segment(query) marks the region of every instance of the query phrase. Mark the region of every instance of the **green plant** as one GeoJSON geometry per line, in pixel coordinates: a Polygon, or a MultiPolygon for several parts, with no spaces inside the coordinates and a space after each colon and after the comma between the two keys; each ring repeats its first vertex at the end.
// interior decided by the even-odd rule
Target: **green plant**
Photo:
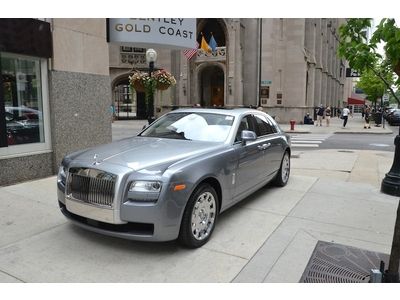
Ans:
{"type": "Polygon", "coordinates": [[[156,89],[161,90],[165,90],[171,86],[176,84],[176,80],[172,74],[163,69],[162,70],[158,70],[154,72],[151,76],[145,72],[135,71],[129,78],[129,82],[131,87],[135,90],[139,92],[145,92],[145,100],[147,105],[152,96],[156,90],[156,89]]]}

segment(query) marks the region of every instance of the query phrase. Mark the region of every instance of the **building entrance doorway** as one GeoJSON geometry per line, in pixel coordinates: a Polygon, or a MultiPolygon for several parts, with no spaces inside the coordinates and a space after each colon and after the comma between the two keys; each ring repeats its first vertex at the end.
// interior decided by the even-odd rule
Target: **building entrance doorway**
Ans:
{"type": "Polygon", "coordinates": [[[113,88],[114,94],[114,99],[115,117],[120,120],[127,119],[147,119],[147,116],[145,100],[145,93],[141,92],[137,92],[131,89],[129,85],[129,80],[127,77],[123,77],[115,83],[113,88]]]}
{"type": "Polygon", "coordinates": [[[208,66],[202,70],[201,75],[200,96],[201,101],[200,102],[202,106],[207,107],[213,107],[215,106],[220,107],[224,106],[225,87],[224,89],[224,72],[220,67],[216,66],[208,66]]]}

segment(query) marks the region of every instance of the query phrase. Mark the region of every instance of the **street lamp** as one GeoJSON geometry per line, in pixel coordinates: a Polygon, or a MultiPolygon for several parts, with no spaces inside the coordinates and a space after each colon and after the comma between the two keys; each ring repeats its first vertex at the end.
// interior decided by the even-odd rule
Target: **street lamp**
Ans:
{"type": "MultiPolygon", "coordinates": [[[[389,264],[388,268],[383,275],[384,282],[393,282],[398,283],[400,274],[399,272],[400,254],[400,201],[398,205],[393,236],[391,251],[389,260],[389,264]]],[[[395,149],[394,158],[392,166],[390,170],[382,181],[381,186],[381,192],[391,195],[396,196],[400,196],[400,127],[399,129],[399,134],[395,138],[394,145],[395,143],[395,149]]],[[[386,88],[381,99],[382,117],[383,115],[383,98],[386,92],[386,88]]]]}
{"type": "MultiPolygon", "coordinates": [[[[154,98],[153,89],[147,89],[150,94],[148,97],[147,109],[148,123],[151,124],[154,120],[154,98]]],[[[146,61],[148,62],[149,66],[149,76],[151,79],[154,69],[154,64],[157,58],[157,52],[153,49],[148,49],[146,52],[146,61]]]]}

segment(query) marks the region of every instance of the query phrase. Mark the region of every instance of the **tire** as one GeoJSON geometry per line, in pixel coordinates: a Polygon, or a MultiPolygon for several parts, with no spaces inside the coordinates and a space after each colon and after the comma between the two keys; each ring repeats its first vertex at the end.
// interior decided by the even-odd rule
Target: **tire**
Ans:
{"type": "Polygon", "coordinates": [[[290,156],[288,151],[286,151],[282,159],[280,168],[275,178],[273,183],[277,186],[282,187],[286,185],[289,179],[290,171],[290,156]]]}
{"type": "Polygon", "coordinates": [[[218,215],[219,207],[218,196],[213,187],[207,183],[203,183],[197,187],[189,199],[184,212],[181,224],[178,240],[183,245],[190,248],[197,248],[202,246],[208,242],[215,227],[218,215]]]}

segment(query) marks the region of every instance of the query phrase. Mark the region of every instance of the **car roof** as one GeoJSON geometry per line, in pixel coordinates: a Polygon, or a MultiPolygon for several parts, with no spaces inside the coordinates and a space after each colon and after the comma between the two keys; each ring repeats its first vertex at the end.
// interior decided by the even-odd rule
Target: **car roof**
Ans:
{"type": "Polygon", "coordinates": [[[235,116],[237,117],[242,115],[246,113],[250,113],[261,112],[261,111],[255,109],[249,108],[231,108],[233,109],[227,108],[229,109],[223,108],[181,108],[183,109],[179,109],[169,112],[172,113],[179,113],[183,112],[190,113],[208,113],[219,114],[235,116]]]}

